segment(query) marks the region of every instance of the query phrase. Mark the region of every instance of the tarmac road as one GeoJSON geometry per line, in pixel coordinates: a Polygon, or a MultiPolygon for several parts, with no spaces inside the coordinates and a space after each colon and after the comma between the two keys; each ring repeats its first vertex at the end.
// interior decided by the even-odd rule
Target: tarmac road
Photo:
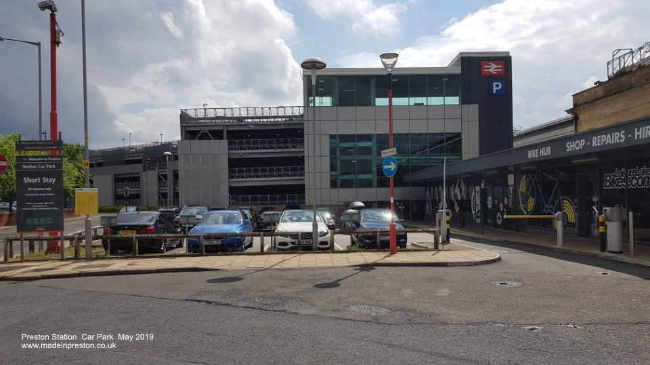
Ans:
{"type": "Polygon", "coordinates": [[[51,363],[142,364],[213,364],[341,363],[504,364],[650,364],[650,270],[612,262],[599,266],[599,260],[553,254],[530,253],[515,248],[470,244],[499,251],[503,259],[495,264],[467,267],[376,267],[302,270],[255,270],[80,278],[0,283],[3,318],[0,322],[0,363],[17,364],[51,363]],[[20,338],[22,334],[96,334],[140,333],[153,334],[153,338],[140,341],[106,340],[85,342],[115,344],[115,349],[20,349],[24,343],[82,343],[81,339],[58,341],[30,341],[20,338]]]}

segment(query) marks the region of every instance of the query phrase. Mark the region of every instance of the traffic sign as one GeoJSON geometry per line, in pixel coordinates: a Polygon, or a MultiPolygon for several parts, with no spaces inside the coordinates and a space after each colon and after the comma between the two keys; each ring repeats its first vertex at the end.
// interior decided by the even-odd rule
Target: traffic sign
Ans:
{"type": "Polygon", "coordinates": [[[382,165],[382,169],[385,176],[390,178],[396,175],[398,165],[397,161],[394,157],[390,156],[383,158],[382,165]]]}
{"type": "Polygon", "coordinates": [[[8,168],[8,163],[6,159],[3,155],[0,155],[0,174],[4,173],[8,168]]]}
{"type": "Polygon", "coordinates": [[[75,191],[75,214],[83,215],[81,214],[91,215],[98,214],[98,188],[76,188],[75,191]]]}
{"type": "Polygon", "coordinates": [[[387,149],[381,151],[381,157],[383,158],[396,155],[397,153],[397,151],[395,147],[387,149]]]}

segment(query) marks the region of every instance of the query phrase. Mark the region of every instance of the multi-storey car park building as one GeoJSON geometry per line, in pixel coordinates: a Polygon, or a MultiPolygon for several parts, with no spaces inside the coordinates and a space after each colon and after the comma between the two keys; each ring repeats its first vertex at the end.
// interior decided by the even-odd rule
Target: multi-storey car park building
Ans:
{"type": "MultiPolygon", "coordinates": [[[[308,86],[304,88],[304,106],[212,108],[180,109],[181,140],[165,147],[143,146],[94,151],[92,159],[94,182],[100,189],[100,205],[165,205],[167,198],[166,186],[168,170],[172,171],[172,183],[179,188],[173,204],[183,205],[198,204],[214,207],[253,207],[315,204],[326,207],[342,207],[350,201],[362,200],[371,205],[384,206],[388,200],[388,180],[381,171],[380,151],[388,147],[388,121],[387,76],[382,68],[335,68],[318,73],[315,111],[311,107],[313,99],[308,86]],[[168,169],[165,164],[164,149],[174,153],[168,169]],[[130,187],[126,191],[121,187],[126,184],[130,187]]],[[[394,138],[399,166],[396,181],[396,198],[403,214],[420,216],[424,214],[425,189],[423,184],[406,182],[405,177],[426,167],[440,166],[444,157],[451,161],[471,158],[512,147],[511,59],[508,52],[459,53],[446,67],[397,68],[392,75],[394,138]]]]}

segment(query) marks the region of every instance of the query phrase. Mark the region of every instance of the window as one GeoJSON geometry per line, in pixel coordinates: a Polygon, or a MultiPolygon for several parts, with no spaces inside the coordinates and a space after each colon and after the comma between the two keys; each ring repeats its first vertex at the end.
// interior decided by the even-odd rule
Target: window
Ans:
{"type": "MultiPolygon", "coordinates": [[[[388,138],[387,134],[372,135],[365,134],[361,135],[330,135],[330,187],[337,188],[389,187],[389,179],[384,176],[382,166],[381,150],[388,148],[388,138]]],[[[451,160],[461,158],[461,133],[449,133],[445,135],[437,133],[435,134],[395,134],[393,138],[398,152],[397,159],[399,164],[398,173],[395,179],[396,186],[407,186],[411,184],[404,181],[405,177],[411,173],[420,169],[433,166],[441,166],[444,154],[451,160]]]]}
{"type": "Polygon", "coordinates": [[[426,105],[426,77],[422,75],[414,75],[409,77],[409,105],[426,105]]]}
{"type": "Polygon", "coordinates": [[[356,94],[355,77],[350,76],[338,77],[338,92],[339,106],[355,106],[356,104],[355,102],[356,94]]]}

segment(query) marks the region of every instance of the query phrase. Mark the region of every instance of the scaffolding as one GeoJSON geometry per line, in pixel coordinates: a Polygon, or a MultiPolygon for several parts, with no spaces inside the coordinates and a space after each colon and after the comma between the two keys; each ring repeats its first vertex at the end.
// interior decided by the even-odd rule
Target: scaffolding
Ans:
{"type": "Polygon", "coordinates": [[[181,109],[181,122],[192,122],[203,121],[207,122],[229,124],[234,123],[270,124],[295,120],[302,120],[304,112],[303,106],[277,106],[273,107],[242,107],[220,108],[197,108],[181,109]]]}
{"type": "Polygon", "coordinates": [[[647,42],[641,46],[635,49],[630,48],[624,49],[617,49],[612,52],[612,59],[607,62],[607,71],[608,79],[615,77],[622,73],[628,72],[633,70],[640,65],[650,65],[650,42],[647,42]]]}

